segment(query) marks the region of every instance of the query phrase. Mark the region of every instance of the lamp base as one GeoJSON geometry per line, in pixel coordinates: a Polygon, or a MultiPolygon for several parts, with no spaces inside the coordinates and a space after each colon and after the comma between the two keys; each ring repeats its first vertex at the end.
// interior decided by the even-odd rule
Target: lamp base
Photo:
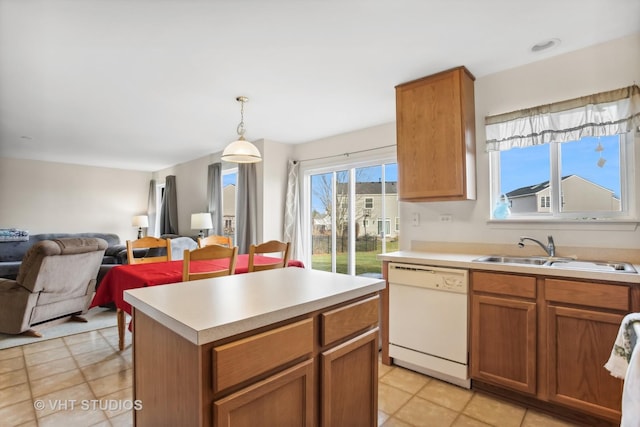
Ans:
{"type": "Polygon", "coordinates": [[[137,238],[140,239],[142,238],[142,227],[139,227],[138,232],[137,238]]]}

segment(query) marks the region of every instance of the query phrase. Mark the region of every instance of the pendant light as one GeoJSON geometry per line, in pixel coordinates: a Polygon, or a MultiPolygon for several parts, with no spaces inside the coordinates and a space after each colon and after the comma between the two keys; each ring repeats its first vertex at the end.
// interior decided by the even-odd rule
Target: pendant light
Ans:
{"type": "Polygon", "coordinates": [[[244,124],[244,103],[248,102],[248,98],[244,96],[238,96],[236,100],[241,103],[241,120],[237,127],[238,140],[234,141],[227,145],[223,152],[221,159],[224,161],[236,163],[254,163],[262,161],[261,155],[258,149],[250,141],[245,140],[244,135],[245,131],[244,124]]]}

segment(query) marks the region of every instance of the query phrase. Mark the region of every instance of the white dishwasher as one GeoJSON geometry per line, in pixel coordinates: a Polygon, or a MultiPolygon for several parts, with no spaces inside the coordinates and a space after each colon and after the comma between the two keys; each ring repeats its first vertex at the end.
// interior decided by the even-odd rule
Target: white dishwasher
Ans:
{"type": "Polygon", "coordinates": [[[470,381],[468,373],[468,270],[445,268],[391,262],[388,267],[389,293],[389,354],[396,364],[466,388],[470,388],[470,381]]]}

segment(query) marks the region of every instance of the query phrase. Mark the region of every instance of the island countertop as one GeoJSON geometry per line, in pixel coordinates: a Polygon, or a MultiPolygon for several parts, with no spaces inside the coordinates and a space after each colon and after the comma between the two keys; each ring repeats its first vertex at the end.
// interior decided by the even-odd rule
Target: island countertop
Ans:
{"type": "Polygon", "coordinates": [[[351,300],[380,290],[385,287],[385,280],[298,268],[285,268],[252,273],[142,288],[125,291],[124,300],[139,310],[196,345],[201,345],[351,300]]]}

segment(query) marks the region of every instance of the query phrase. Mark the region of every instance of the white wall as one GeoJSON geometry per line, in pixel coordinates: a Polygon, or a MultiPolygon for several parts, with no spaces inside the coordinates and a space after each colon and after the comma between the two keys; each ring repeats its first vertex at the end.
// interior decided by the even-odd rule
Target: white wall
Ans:
{"type": "MultiPolygon", "coordinates": [[[[411,231],[411,239],[401,239],[401,248],[408,249],[411,245],[411,240],[437,241],[503,243],[517,242],[518,236],[524,233],[540,238],[553,233],[557,245],[595,247],[640,248],[640,231],[616,229],[598,224],[577,226],[562,224],[542,224],[526,223],[507,226],[487,224],[490,209],[489,166],[489,156],[484,150],[485,137],[483,120],[486,116],[568,99],[631,85],[640,81],[640,33],[628,37],[479,78],[475,82],[477,153],[477,200],[464,202],[401,204],[401,218],[403,229],[411,231]],[[412,212],[419,212],[421,220],[421,227],[410,227],[410,220],[412,212]],[[438,216],[445,213],[453,214],[453,223],[438,222],[438,216]]],[[[640,148],[636,145],[636,165],[640,164],[640,148]]],[[[636,188],[640,190],[640,173],[636,178],[636,188]]]]}
{"type": "Polygon", "coordinates": [[[286,198],[287,174],[288,161],[292,154],[292,146],[263,139],[261,150],[263,154],[263,162],[258,164],[258,175],[257,173],[259,191],[258,206],[259,213],[258,218],[258,232],[257,241],[282,240],[284,231],[284,206],[286,198]]]}
{"type": "MultiPolygon", "coordinates": [[[[178,234],[190,236],[198,235],[199,230],[192,230],[190,224],[191,214],[196,213],[207,212],[208,209],[206,192],[207,186],[208,165],[217,161],[210,156],[206,156],[191,161],[175,165],[169,168],[154,172],[153,176],[157,184],[165,184],[166,176],[171,175],[176,175],[176,192],[178,208],[178,234]]],[[[160,212],[158,211],[157,217],[159,221],[160,212]]]]}
{"type": "Polygon", "coordinates": [[[31,234],[50,233],[102,232],[118,234],[123,242],[128,239],[136,238],[137,230],[131,226],[132,215],[145,213],[147,209],[148,192],[151,173],[145,172],[18,159],[0,158],[0,228],[17,228],[29,230],[31,234]]]}
{"type": "MultiPolygon", "coordinates": [[[[640,82],[640,33],[631,36],[491,75],[478,78],[475,83],[477,171],[477,200],[460,202],[400,203],[401,222],[400,249],[410,249],[413,241],[454,242],[516,243],[519,235],[524,233],[544,239],[548,231],[553,234],[558,245],[622,248],[640,248],[640,230],[626,230],[599,224],[579,225],[522,223],[503,226],[488,223],[489,213],[489,158],[484,149],[484,116],[491,115],[623,87],[640,82]],[[444,224],[438,220],[440,214],[452,214],[453,222],[444,224]],[[411,215],[415,212],[420,214],[420,225],[416,227],[411,226],[411,215]]],[[[294,148],[295,157],[303,159],[333,155],[395,143],[395,122],[300,145],[294,148]]],[[[636,170],[640,164],[640,147],[636,144],[636,170]]],[[[637,189],[640,189],[640,172],[636,172],[637,189]]]]}
{"type": "MultiPolygon", "coordinates": [[[[287,168],[287,162],[290,157],[291,145],[283,144],[266,140],[259,140],[254,142],[263,155],[263,161],[256,165],[256,174],[258,189],[258,225],[257,242],[274,239],[281,240],[283,236],[284,203],[286,190],[287,168]]],[[[186,235],[197,235],[199,230],[190,230],[190,218],[192,213],[207,212],[207,171],[208,165],[220,161],[221,152],[219,152],[155,172],[153,175],[158,184],[164,183],[167,175],[175,175],[176,179],[178,210],[179,234],[186,235]]],[[[223,169],[234,168],[238,165],[223,162],[223,169]]]]}

